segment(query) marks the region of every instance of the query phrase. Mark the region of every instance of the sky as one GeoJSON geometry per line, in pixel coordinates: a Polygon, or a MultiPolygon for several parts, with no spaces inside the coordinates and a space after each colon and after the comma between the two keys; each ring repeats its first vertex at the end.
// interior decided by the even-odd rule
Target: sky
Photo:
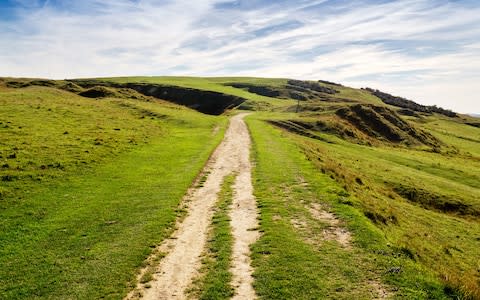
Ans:
{"type": "Polygon", "coordinates": [[[56,79],[90,77],[145,75],[236,76],[274,77],[333,81],[355,87],[372,87],[428,105],[436,105],[464,113],[480,113],[480,0],[409,0],[393,1],[371,0],[346,1],[340,0],[155,0],[0,0],[0,76],[25,77],[39,77],[56,79]]]}

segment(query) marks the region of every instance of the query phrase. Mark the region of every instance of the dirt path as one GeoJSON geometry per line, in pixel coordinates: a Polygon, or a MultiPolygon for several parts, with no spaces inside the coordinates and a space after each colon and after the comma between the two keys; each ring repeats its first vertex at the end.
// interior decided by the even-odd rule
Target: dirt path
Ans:
{"type": "MultiPolygon", "coordinates": [[[[257,216],[258,214],[255,199],[253,195],[253,188],[251,180],[251,166],[249,158],[250,138],[248,134],[238,136],[239,141],[247,150],[240,153],[239,159],[240,161],[239,171],[233,188],[234,192],[234,196],[230,216],[231,220],[232,232],[234,240],[231,271],[233,275],[233,286],[237,290],[233,299],[255,299],[256,295],[252,285],[253,281],[250,254],[250,245],[258,239],[259,233],[256,229],[258,225],[257,216]]],[[[244,122],[241,125],[243,131],[249,132],[244,122]]]]}
{"type": "Polygon", "coordinates": [[[186,299],[185,291],[197,274],[201,264],[201,256],[206,244],[208,230],[212,217],[214,208],[224,177],[235,171],[238,175],[234,188],[234,203],[232,207],[232,225],[234,238],[233,263],[234,267],[232,269],[234,281],[238,296],[244,299],[251,299],[256,297],[251,285],[252,281],[249,254],[249,244],[256,240],[257,232],[249,230],[256,226],[256,219],[257,215],[255,201],[252,195],[251,174],[249,158],[250,136],[243,118],[245,113],[232,117],[223,141],[215,151],[205,170],[208,176],[202,187],[194,190],[188,200],[188,214],[182,223],[178,225],[178,229],[173,236],[160,246],[160,251],[167,253],[156,269],[152,281],[139,285],[136,290],[128,295],[127,299],[141,298],[146,299],[186,299]]]}

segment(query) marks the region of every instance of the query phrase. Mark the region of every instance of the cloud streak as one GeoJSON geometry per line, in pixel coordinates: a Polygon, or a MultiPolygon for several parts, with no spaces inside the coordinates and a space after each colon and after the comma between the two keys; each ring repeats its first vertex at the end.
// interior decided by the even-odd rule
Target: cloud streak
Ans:
{"type": "Polygon", "coordinates": [[[21,0],[11,7],[0,7],[10,15],[0,14],[0,75],[5,76],[32,76],[56,78],[133,75],[191,75],[208,76],[233,75],[287,77],[333,80],[356,86],[372,86],[426,103],[440,105],[463,112],[480,112],[480,107],[475,98],[480,92],[477,82],[480,78],[480,5],[474,1],[419,0],[385,1],[329,1],[325,0],[299,1],[246,0],[228,1],[205,0],[191,1],[155,0],[87,1],[58,0],[40,1],[21,0]]]}

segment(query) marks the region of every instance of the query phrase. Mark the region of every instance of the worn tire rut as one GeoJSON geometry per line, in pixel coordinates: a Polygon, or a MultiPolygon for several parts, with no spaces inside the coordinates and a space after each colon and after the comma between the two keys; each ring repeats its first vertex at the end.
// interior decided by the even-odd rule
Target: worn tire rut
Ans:
{"type": "Polygon", "coordinates": [[[246,125],[243,119],[246,114],[240,114],[231,118],[230,123],[223,140],[213,154],[204,171],[208,176],[202,186],[194,190],[188,197],[188,214],[170,238],[159,247],[159,251],[167,253],[156,268],[151,281],[147,283],[139,283],[136,289],[129,294],[125,299],[187,299],[185,292],[197,275],[201,265],[202,254],[206,245],[209,227],[211,222],[218,194],[225,176],[234,172],[238,176],[234,185],[234,197],[230,215],[231,217],[232,234],[234,238],[233,255],[231,271],[233,276],[233,286],[236,292],[234,298],[243,299],[252,299],[256,298],[255,292],[252,286],[253,281],[249,246],[258,238],[257,225],[257,211],[251,180],[251,167],[249,159],[250,147],[250,136],[246,125]]]}

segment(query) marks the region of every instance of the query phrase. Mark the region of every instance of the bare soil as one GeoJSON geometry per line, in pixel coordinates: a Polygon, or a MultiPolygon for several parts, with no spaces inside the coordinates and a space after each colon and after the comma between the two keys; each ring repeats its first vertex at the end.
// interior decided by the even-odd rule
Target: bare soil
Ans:
{"type": "Polygon", "coordinates": [[[249,158],[250,136],[243,118],[246,114],[239,114],[232,118],[223,140],[210,159],[204,171],[208,176],[203,185],[194,190],[187,197],[187,207],[188,213],[184,220],[179,224],[176,232],[157,249],[156,253],[167,253],[154,270],[153,280],[143,283],[140,279],[147,272],[148,267],[141,271],[139,278],[140,282],[136,289],[129,294],[125,299],[187,299],[185,292],[197,275],[201,265],[201,256],[206,245],[209,226],[211,222],[218,194],[225,176],[235,172],[237,177],[234,187],[234,196],[231,214],[234,240],[233,258],[231,270],[233,274],[233,285],[236,290],[236,297],[244,299],[252,299],[256,297],[252,285],[252,272],[249,255],[249,246],[258,238],[258,233],[254,230],[257,225],[257,214],[255,200],[252,194],[251,169],[249,158]]]}
{"type": "Polygon", "coordinates": [[[372,280],[367,283],[371,286],[373,294],[375,294],[378,296],[373,300],[378,300],[391,298],[393,295],[393,293],[388,290],[387,289],[383,284],[379,283],[379,281],[372,280]]]}
{"type": "Polygon", "coordinates": [[[345,228],[341,227],[341,223],[339,219],[333,214],[327,211],[322,209],[321,205],[314,203],[309,209],[312,216],[316,219],[328,224],[330,226],[323,231],[324,239],[329,240],[334,240],[338,242],[342,247],[349,249],[351,248],[351,235],[349,231],[345,228]]]}

